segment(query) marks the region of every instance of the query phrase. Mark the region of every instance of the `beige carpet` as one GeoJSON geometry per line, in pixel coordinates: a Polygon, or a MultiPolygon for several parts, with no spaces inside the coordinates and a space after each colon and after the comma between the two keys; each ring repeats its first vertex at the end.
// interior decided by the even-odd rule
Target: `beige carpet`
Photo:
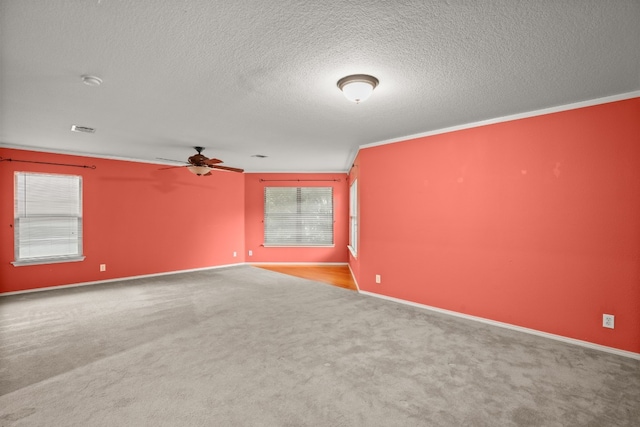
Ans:
{"type": "Polygon", "coordinates": [[[640,361],[442,315],[365,296],[354,292],[247,266],[19,295],[0,297],[0,426],[638,426],[640,418],[640,361]]]}

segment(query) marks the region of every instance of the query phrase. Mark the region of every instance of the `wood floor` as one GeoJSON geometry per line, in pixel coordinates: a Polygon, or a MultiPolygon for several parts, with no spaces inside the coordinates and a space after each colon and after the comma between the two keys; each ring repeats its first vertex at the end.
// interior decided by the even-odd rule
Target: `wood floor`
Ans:
{"type": "Polygon", "coordinates": [[[287,265],[265,264],[255,264],[254,266],[272,271],[294,276],[317,281],[343,288],[356,291],[357,287],[351,275],[350,268],[346,265],[287,265]]]}

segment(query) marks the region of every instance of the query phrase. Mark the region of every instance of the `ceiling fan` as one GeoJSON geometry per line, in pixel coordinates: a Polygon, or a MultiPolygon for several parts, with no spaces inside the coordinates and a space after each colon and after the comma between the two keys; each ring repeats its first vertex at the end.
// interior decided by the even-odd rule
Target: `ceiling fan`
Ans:
{"type": "Polygon", "coordinates": [[[216,169],[241,173],[245,171],[242,169],[219,165],[224,161],[213,158],[208,158],[202,154],[204,147],[193,147],[198,153],[189,157],[185,165],[183,166],[179,166],[160,168],[161,170],[179,167],[185,167],[189,169],[189,171],[199,176],[207,176],[212,175],[211,171],[216,169]]]}

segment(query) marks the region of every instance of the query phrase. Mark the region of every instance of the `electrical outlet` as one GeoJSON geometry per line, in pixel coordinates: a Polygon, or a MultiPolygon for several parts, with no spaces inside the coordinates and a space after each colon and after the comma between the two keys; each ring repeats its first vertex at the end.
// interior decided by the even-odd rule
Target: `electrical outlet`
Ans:
{"type": "Polygon", "coordinates": [[[615,316],[610,314],[603,314],[603,327],[607,328],[614,329],[614,322],[615,316]]]}
{"type": "Polygon", "coordinates": [[[381,277],[380,275],[376,275],[375,278],[375,282],[378,284],[382,283],[381,282],[381,277]]]}
{"type": "Polygon", "coordinates": [[[233,257],[236,257],[237,256],[237,252],[235,250],[233,253],[233,257]]]}
{"type": "Polygon", "coordinates": [[[248,252],[248,256],[252,256],[253,254],[252,250],[249,250],[248,252]]]}
{"type": "Polygon", "coordinates": [[[106,264],[100,264],[100,272],[105,272],[106,270],[106,264]]]}

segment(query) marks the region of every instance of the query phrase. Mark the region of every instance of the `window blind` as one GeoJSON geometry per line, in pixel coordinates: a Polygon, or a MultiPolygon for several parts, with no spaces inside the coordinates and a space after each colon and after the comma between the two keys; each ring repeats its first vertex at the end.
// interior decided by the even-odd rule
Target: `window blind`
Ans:
{"type": "Polygon", "coordinates": [[[264,241],[266,246],[330,246],[334,245],[333,232],[333,187],[265,187],[264,194],[264,241]]]}
{"type": "Polygon", "coordinates": [[[81,176],[43,174],[17,172],[15,176],[15,219],[14,223],[15,243],[15,265],[76,260],[82,259],[82,182],[81,176]]]}

